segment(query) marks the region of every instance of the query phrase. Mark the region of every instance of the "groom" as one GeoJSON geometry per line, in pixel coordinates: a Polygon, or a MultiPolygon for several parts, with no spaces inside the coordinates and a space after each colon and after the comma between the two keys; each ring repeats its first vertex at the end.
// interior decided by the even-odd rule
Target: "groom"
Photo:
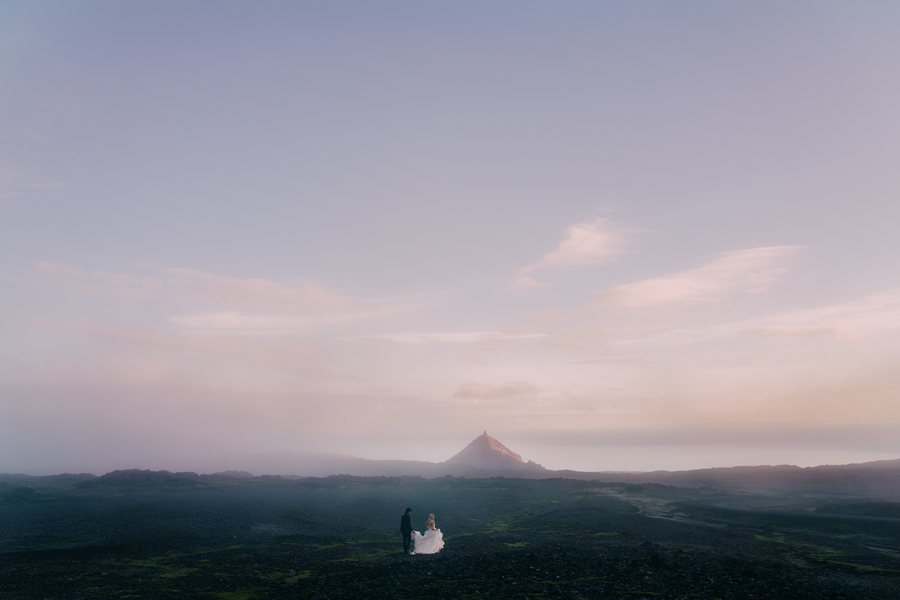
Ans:
{"type": "Polygon", "coordinates": [[[412,510],[411,508],[407,508],[404,514],[401,518],[401,522],[400,529],[403,540],[404,554],[409,554],[412,529],[410,517],[412,510]]]}

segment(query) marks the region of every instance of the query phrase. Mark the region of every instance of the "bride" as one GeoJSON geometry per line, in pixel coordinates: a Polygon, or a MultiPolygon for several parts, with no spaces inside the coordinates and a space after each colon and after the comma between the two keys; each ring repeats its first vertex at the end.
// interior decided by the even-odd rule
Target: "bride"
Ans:
{"type": "Polygon", "coordinates": [[[417,531],[412,531],[412,538],[415,543],[415,550],[410,554],[431,554],[439,552],[444,546],[443,535],[441,531],[435,527],[434,514],[429,515],[426,525],[426,530],[424,536],[417,531]]]}

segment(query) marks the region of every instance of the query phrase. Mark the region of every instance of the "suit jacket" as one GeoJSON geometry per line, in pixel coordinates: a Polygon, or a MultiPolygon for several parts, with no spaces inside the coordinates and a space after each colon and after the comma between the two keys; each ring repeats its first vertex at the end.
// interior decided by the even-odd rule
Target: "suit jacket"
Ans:
{"type": "Polygon", "coordinates": [[[408,533],[412,531],[412,528],[409,514],[404,514],[401,518],[401,523],[400,528],[401,532],[408,533]]]}

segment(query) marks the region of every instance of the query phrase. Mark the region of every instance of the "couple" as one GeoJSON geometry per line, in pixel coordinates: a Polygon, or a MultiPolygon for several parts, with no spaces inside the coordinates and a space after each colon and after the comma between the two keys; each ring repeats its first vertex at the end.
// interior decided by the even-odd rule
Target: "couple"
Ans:
{"type": "Polygon", "coordinates": [[[413,531],[410,521],[411,508],[407,508],[404,515],[401,518],[401,524],[400,528],[403,539],[404,551],[405,554],[433,554],[438,552],[444,547],[443,536],[441,531],[435,527],[434,514],[430,514],[426,526],[425,534],[423,535],[417,531],[413,531]],[[415,544],[415,551],[409,552],[411,539],[415,544]]]}

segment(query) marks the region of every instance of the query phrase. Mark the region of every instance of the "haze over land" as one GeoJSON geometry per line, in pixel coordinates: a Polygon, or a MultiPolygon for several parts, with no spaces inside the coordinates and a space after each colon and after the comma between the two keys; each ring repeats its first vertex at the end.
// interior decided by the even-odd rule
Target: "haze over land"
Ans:
{"type": "Polygon", "coordinates": [[[28,3],[0,6],[0,366],[0,472],[43,474],[141,469],[193,470],[206,459],[308,452],[435,462],[446,461],[485,429],[524,458],[549,468],[594,471],[681,469],[768,464],[814,465],[855,463],[900,457],[900,235],[900,5],[876,2],[649,5],[626,3],[334,3],[290,5],[28,3]]]}
{"type": "Polygon", "coordinates": [[[532,461],[524,461],[520,455],[485,432],[452,457],[439,463],[410,460],[370,460],[347,456],[296,452],[198,458],[189,459],[196,471],[122,469],[99,475],[87,473],[40,476],[0,473],[0,487],[21,486],[13,495],[26,497],[34,492],[30,488],[75,486],[80,489],[110,489],[135,486],[143,490],[193,489],[251,481],[276,482],[322,477],[337,481],[359,478],[373,478],[376,485],[393,485],[400,481],[453,478],[475,480],[500,479],[612,481],[622,484],[681,486],[708,492],[712,490],[817,499],[832,498],[850,502],[886,500],[900,506],[900,459],[843,465],[824,465],[803,468],[790,465],[766,466],[744,466],[676,471],[628,472],[595,472],[571,470],[552,470],[532,461]]]}
{"type": "Polygon", "coordinates": [[[129,469],[104,474],[0,475],[0,596],[13,600],[47,596],[105,598],[131,595],[193,598],[199,594],[256,598],[357,598],[362,587],[367,598],[463,598],[478,594],[500,599],[526,596],[589,597],[722,598],[881,600],[896,595],[900,513],[900,460],[831,467],[742,467],[681,472],[591,473],[546,470],[484,432],[445,462],[373,461],[338,456],[286,455],[282,467],[307,476],[316,469],[350,474],[316,477],[261,475],[233,470],[210,474],[129,469]],[[399,552],[396,516],[403,506],[413,507],[413,524],[436,514],[446,543],[440,553],[412,556],[399,552]]]}

